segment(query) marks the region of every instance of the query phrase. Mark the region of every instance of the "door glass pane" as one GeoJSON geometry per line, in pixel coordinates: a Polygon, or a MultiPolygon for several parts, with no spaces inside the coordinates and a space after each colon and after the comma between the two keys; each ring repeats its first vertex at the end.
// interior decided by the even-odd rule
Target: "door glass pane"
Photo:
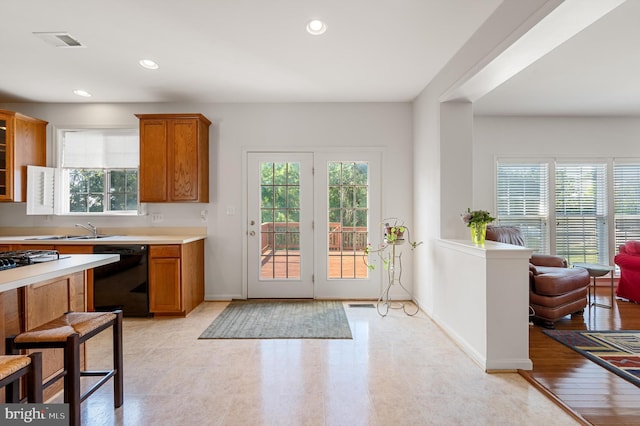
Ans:
{"type": "Polygon", "coordinates": [[[369,189],[368,184],[369,180],[368,163],[364,162],[328,162],[328,169],[328,235],[328,279],[361,279],[368,278],[368,270],[363,258],[368,239],[368,220],[369,216],[368,205],[369,189]]]}
{"type": "Polygon", "coordinates": [[[265,280],[299,279],[301,262],[299,222],[300,214],[300,164],[296,162],[262,162],[260,166],[261,172],[261,198],[260,202],[261,214],[261,264],[260,279],[265,280]]]}

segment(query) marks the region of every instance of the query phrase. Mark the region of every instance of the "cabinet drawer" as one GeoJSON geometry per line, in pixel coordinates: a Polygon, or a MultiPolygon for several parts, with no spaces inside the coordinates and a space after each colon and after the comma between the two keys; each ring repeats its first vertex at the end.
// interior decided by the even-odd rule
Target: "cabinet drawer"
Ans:
{"type": "Polygon", "coordinates": [[[179,245],[150,245],[149,251],[150,257],[155,258],[163,257],[166,258],[179,258],[181,254],[181,250],[179,245]]]}

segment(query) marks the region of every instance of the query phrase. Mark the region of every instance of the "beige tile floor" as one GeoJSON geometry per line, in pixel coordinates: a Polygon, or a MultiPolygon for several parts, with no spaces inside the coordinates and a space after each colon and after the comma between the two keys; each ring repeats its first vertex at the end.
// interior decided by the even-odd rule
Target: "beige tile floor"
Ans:
{"type": "MultiPolygon", "coordinates": [[[[112,404],[112,387],[110,382],[83,403],[82,412],[84,425],[406,425],[572,425],[577,423],[515,373],[486,374],[467,356],[422,312],[413,317],[406,316],[399,310],[391,310],[386,318],[380,317],[375,309],[345,306],[354,340],[198,340],[198,336],[225,307],[227,302],[205,302],[186,318],[124,319],[125,401],[121,408],[114,410],[112,404]]],[[[88,362],[91,369],[110,367],[110,335],[106,332],[88,342],[88,362]]]]}

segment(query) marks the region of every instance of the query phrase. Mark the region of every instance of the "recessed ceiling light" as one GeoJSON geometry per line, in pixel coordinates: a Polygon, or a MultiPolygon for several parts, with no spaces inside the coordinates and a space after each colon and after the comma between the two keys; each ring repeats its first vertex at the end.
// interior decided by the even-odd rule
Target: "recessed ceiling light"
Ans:
{"type": "Polygon", "coordinates": [[[320,35],[324,33],[327,29],[327,25],[322,21],[317,19],[310,20],[307,24],[306,28],[307,32],[313,35],[320,35]]]}
{"type": "Polygon", "coordinates": [[[147,69],[154,70],[159,68],[159,66],[155,61],[147,59],[143,59],[139,61],[139,63],[142,67],[147,69]]]}
{"type": "Polygon", "coordinates": [[[84,90],[80,89],[77,89],[73,91],[73,93],[79,96],[84,97],[91,97],[92,95],[88,92],[84,90]]]}

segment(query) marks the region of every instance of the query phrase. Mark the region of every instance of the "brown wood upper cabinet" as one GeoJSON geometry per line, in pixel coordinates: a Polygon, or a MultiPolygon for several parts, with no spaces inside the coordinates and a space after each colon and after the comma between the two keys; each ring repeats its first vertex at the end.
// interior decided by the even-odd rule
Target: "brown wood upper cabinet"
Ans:
{"type": "Polygon", "coordinates": [[[212,123],[201,114],[136,114],[140,121],[140,202],[209,202],[209,127],[212,123]]]}
{"type": "Polygon", "coordinates": [[[0,110],[0,201],[7,202],[25,202],[27,195],[27,165],[46,166],[46,127],[48,122],[10,111],[0,110]]]}

